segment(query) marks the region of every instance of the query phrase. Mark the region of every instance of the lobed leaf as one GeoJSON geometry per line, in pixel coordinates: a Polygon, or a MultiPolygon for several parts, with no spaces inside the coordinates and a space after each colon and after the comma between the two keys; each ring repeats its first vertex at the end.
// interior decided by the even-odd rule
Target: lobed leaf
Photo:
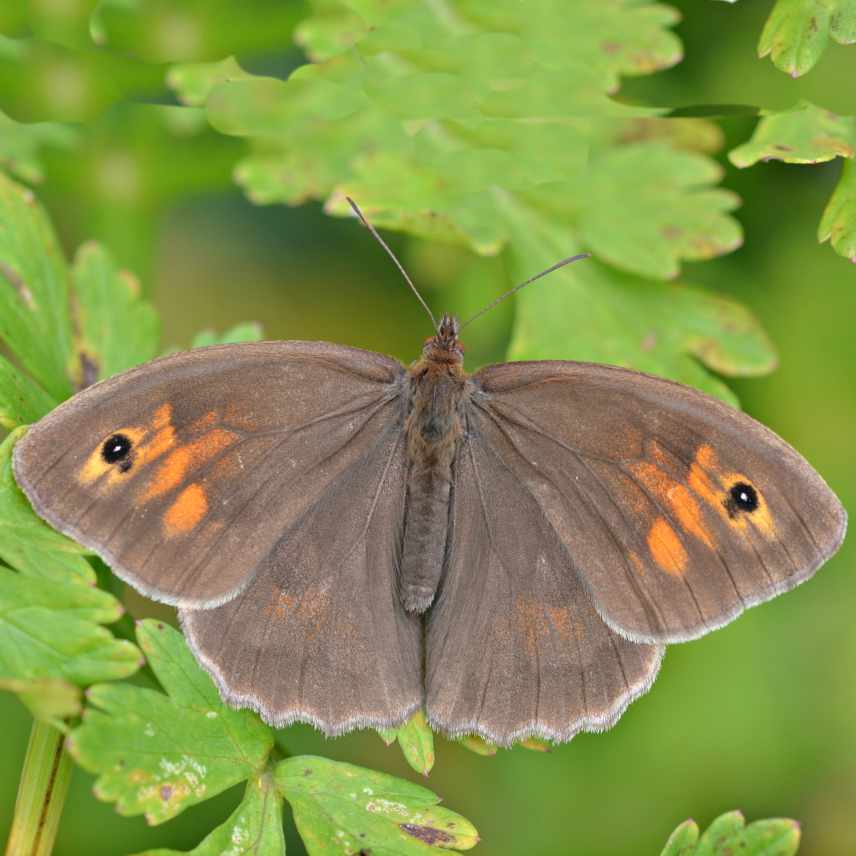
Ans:
{"type": "Polygon", "coordinates": [[[838,157],[844,158],[840,180],[827,205],[818,228],[818,241],[823,242],[829,240],[834,250],[841,255],[856,262],[856,171],[853,167],[853,160],[856,155],[856,116],[841,116],[804,101],[787,111],[767,112],[759,122],[751,139],[729,152],[729,159],[739,167],[751,166],[759,161],[780,160],[789,163],[816,163],[828,161],[838,157]]]}
{"type": "MultiPolygon", "coordinates": [[[[559,281],[526,289],[519,294],[509,353],[511,359],[571,359],[627,366],[689,384],[734,404],[735,396],[723,383],[703,370],[705,365],[719,374],[732,376],[762,374],[776,366],[774,349],[757,321],[745,307],[729,299],[685,286],[642,280],[591,260],[582,260],[553,275],[559,281]]],[[[562,232],[546,222],[528,228],[535,213],[521,209],[519,216],[519,239],[513,243],[510,263],[516,279],[521,280],[574,249],[562,243],[562,232]]]]}
{"type": "Polygon", "coordinates": [[[847,160],[843,163],[840,179],[824,211],[818,230],[818,240],[821,242],[829,240],[835,251],[856,263],[856,167],[853,160],[847,160]]]}
{"type": "MultiPolygon", "coordinates": [[[[644,277],[675,278],[682,262],[728,253],[741,243],[741,230],[729,213],[738,205],[735,195],[715,187],[722,170],[702,152],[720,144],[700,123],[652,118],[657,112],[612,101],[622,75],[648,73],[678,61],[682,50],[670,29],[676,13],[658,4],[578,2],[573,13],[546,1],[525,7],[511,0],[490,4],[463,2],[451,9],[407,0],[358,3],[315,2],[315,13],[300,25],[296,36],[315,63],[299,67],[286,81],[239,73],[232,66],[208,67],[201,82],[172,81],[194,104],[205,91],[209,122],[222,133],[248,138],[253,152],[239,164],[235,176],[253,202],[301,202],[309,198],[325,199],[328,213],[351,216],[345,195],[354,197],[374,224],[496,255],[506,247],[521,280],[579,249],[589,249],[613,266],[644,277]]],[[[618,322],[606,325],[610,361],[686,379],[727,397],[725,389],[686,355],[705,351],[705,365],[747,374],[769,370],[774,357],[755,324],[745,324],[720,347],[710,341],[711,330],[659,337],[655,360],[639,347],[647,337],[618,322]]],[[[642,318],[668,314],[663,286],[639,282],[629,310],[619,305],[626,295],[613,292],[614,305],[594,315],[629,316],[643,306],[642,318]]],[[[587,358],[590,343],[566,334],[562,352],[543,355],[587,358]]],[[[592,316],[569,302],[562,317],[571,330],[587,326],[592,316]]],[[[699,324],[693,317],[680,319],[690,331],[699,324]]],[[[516,357],[534,355],[517,347],[516,357]]]]}
{"type": "Polygon", "coordinates": [[[141,299],[139,283],[129,272],[119,270],[105,249],[94,241],[81,246],[77,253],[72,271],[79,327],[77,348],[83,370],[92,376],[84,378],[84,385],[116,374],[153,358],[157,354],[158,331],[158,319],[152,306],[141,299]]]}
{"type": "Polygon", "coordinates": [[[837,157],[853,158],[856,153],[856,116],[841,116],[804,100],[791,109],[783,111],[765,111],[757,125],[750,141],[734,148],[729,154],[729,159],[737,166],[742,168],[750,166],[760,161],[778,160],[790,163],[812,164],[831,160],[837,157]]]}
{"type": "Polygon", "coordinates": [[[769,56],[776,67],[795,78],[801,76],[813,68],[832,40],[844,45],[856,43],[856,0],[777,0],[762,31],[758,46],[758,57],[769,56]]]}
{"type": "Polygon", "coordinates": [[[699,838],[699,829],[693,820],[684,821],[670,836],[661,856],[729,856],[738,852],[743,856],[792,856],[797,853],[800,841],[800,830],[797,822],[786,819],[773,819],[757,821],[747,826],[741,813],[736,811],[725,814],[714,820],[705,832],[699,838]]]}
{"type": "Polygon", "coordinates": [[[464,817],[437,805],[439,798],[429,790],[389,775],[318,757],[302,756],[283,760],[275,768],[276,781],[282,793],[291,805],[297,827],[310,856],[366,851],[381,856],[416,856],[444,850],[468,850],[478,842],[478,832],[464,817]]]}
{"type": "Polygon", "coordinates": [[[286,853],[282,819],[282,799],[274,783],[272,774],[268,772],[252,775],[247,785],[243,800],[226,822],[212,830],[198,846],[190,851],[178,851],[166,849],[149,850],[136,856],[177,856],[181,852],[186,852],[194,856],[243,856],[250,853],[259,856],[274,856],[286,853]]]}
{"type": "Polygon", "coordinates": [[[194,659],[179,632],[163,623],[149,620],[138,623],[137,638],[151,667],[168,694],[125,684],[99,684],[87,690],[88,706],[81,726],[69,737],[69,748],[78,763],[98,776],[94,792],[101,799],[116,803],[119,813],[130,815],[144,813],[149,823],[156,824],[169,819],[189,806],[209,798],[262,770],[273,744],[273,734],[254,713],[229,709],[222,704],[215,686],[194,659]]]}

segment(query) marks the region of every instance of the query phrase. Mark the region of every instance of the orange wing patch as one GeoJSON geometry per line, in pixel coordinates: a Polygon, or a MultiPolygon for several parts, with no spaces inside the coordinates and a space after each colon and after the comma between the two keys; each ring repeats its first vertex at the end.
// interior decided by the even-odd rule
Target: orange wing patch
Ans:
{"type": "Polygon", "coordinates": [[[206,494],[201,485],[194,483],[186,487],[169,507],[165,513],[163,519],[165,534],[169,537],[185,534],[195,528],[208,511],[208,503],[206,494]]]}
{"type": "MultiPolygon", "coordinates": [[[[672,478],[657,466],[647,462],[641,462],[633,466],[633,471],[650,493],[671,510],[682,531],[694,536],[710,549],[714,549],[715,543],[712,534],[705,528],[702,510],[687,488],[672,478]]],[[[662,452],[655,444],[652,450],[654,457],[661,463],[666,464],[662,452]]]]}
{"type": "Polygon", "coordinates": [[[722,471],[715,452],[711,446],[704,444],[697,451],[689,473],[689,484],[692,490],[709,505],[714,508],[730,526],[744,534],[752,527],[770,541],[776,536],[776,529],[769,507],[757,486],[753,485],[757,498],[758,505],[753,511],[745,513],[730,514],[724,501],[733,486],[740,483],[752,484],[751,480],[742,473],[726,471],[722,471]]]}
{"type": "Polygon", "coordinates": [[[688,556],[677,534],[663,517],[657,517],[649,530],[647,540],[649,550],[656,564],[664,571],[675,576],[682,576],[687,564],[688,556]]]}
{"type": "Polygon", "coordinates": [[[162,495],[180,486],[191,471],[200,466],[233,444],[238,438],[236,434],[223,429],[215,428],[198,438],[174,449],[165,459],[152,478],[141,498],[143,502],[162,495]]]}

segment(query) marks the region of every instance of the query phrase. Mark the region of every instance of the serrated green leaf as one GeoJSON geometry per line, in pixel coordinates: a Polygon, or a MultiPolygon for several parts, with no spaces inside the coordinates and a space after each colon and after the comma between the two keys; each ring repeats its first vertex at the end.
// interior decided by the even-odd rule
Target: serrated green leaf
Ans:
{"type": "Polygon", "coordinates": [[[39,155],[43,147],[68,148],[74,141],[77,135],[71,127],[56,123],[23,124],[13,120],[0,111],[0,166],[16,177],[28,183],[39,183],[44,177],[42,165],[39,155]]]}
{"type": "Polygon", "coordinates": [[[130,642],[115,639],[110,632],[95,622],[114,622],[122,613],[121,605],[110,594],[77,582],[61,583],[28,577],[0,567],[0,676],[25,679],[44,678],[60,678],[82,686],[98,681],[119,679],[134,673],[140,666],[140,653],[130,642]]]}
{"type": "Polygon", "coordinates": [[[418,710],[400,727],[396,729],[378,729],[379,734],[386,744],[390,745],[397,740],[404,756],[409,765],[417,772],[427,776],[433,767],[435,758],[434,749],[433,733],[428,724],[422,711],[418,710]]]}
{"type": "Polygon", "coordinates": [[[71,333],[68,309],[68,273],[52,227],[32,192],[0,174],[0,337],[26,371],[58,402],[71,394],[71,386],[66,372],[71,354],[71,333]]]}
{"type": "Polygon", "coordinates": [[[443,850],[464,850],[472,848],[478,841],[477,831],[464,817],[437,805],[439,798],[429,790],[385,774],[319,757],[301,756],[281,761],[275,768],[276,781],[281,791],[292,807],[296,824],[310,856],[323,856],[363,850],[383,856],[417,856],[443,850]]]}
{"type": "Polygon", "coordinates": [[[74,289],[77,300],[79,334],[77,346],[84,372],[93,375],[84,379],[88,383],[111,376],[153,358],[157,354],[158,319],[152,306],[140,298],[139,282],[129,273],[118,269],[110,256],[102,246],[93,241],[79,247],[72,270],[74,289]]]}
{"type": "Polygon", "coordinates": [[[149,850],[136,856],[177,856],[185,852],[193,856],[244,856],[249,853],[258,856],[275,856],[286,853],[282,819],[282,800],[270,773],[266,772],[252,777],[248,783],[243,800],[227,821],[214,829],[197,847],[190,851],[179,851],[164,849],[149,850]]]}
{"type": "Polygon", "coordinates": [[[580,208],[579,221],[582,238],[595,254],[616,266],[644,276],[672,278],[679,273],[681,259],[693,260],[706,259],[732,251],[742,243],[742,233],[738,223],[725,214],[738,206],[739,200],[732,192],[708,186],[721,177],[721,169],[710,159],[694,153],[678,152],[663,143],[650,142],[613,149],[592,162],[580,208]]]}
{"type": "Polygon", "coordinates": [[[699,827],[691,820],[685,821],[672,833],[661,856],[731,856],[738,853],[742,856],[794,856],[799,848],[800,838],[799,825],[794,821],[786,819],[773,819],[757,821],[747,826],[741,813],[736,811],[719,816],[699,838],[699,827]]]}
{"type": "Polygon", "coordinates": [[[856,261],[856,173],[853,166],[853,159],[856,154],[856,116],[842,116],[804,101],[790,110],[767,112],[759,122],[750,140],[729,152],[729,159],[738,167],[748,167],[760,161],[778,160],[790,163],[811,164],[828,161],[838,157],[844,158],[840,180],[827,205],[818,228],[818,240],[822,242],[828,240],[837,254],[856,261]]]}
{"type": "Polygon", "coordinates": [[[98,684],[87,691],[88,704],[83,723],[69,738],[69,749],[80,765],[97,775],[96,796],[115,803],[120,814],[145,814],[148,823],[158,824],[262,770],[273,743],[273,733],[252,712],[224,707],[213,684],[194,659],[180,633],[162,622],[145,621],[138,623],[137,638],[149,663],[168,694],[129,685],[98,684]]]}
{"type": "MultiPolygon", "coordinates": [[[[588,249],[618,268],[648,277],[675,277],[683,260],[706,259],[732,250],[741,243],[740,226],[728,213],[738,205],[734,194],[715,187],[721,168],[698,150],[721,140],[680,142],[687,125],[643,125],[656,111],[635,109],[611,99],[622,74],[649,72],[678,60],[681,47],[668,28],[676,20],[672,11],[656,4],[579,2],[572,12],[545,2],[523,7],[514,2],[456,4],[453,10],[407,0],[390,3],[325,4],[299,28],[299,40],[317,63],[300,67],[285,81],[249,76],[215,85],[205,103],[210,122],[223,133],[249,138],[254,152],[238,166],[235,177],[255,203],[324,198],[328,214],[353,216],[345,196],[355,198],[373,224],[495,255],[508,245],[521,280],[579,249],[588,249]],[[529,244],[552,248],[551,254],[530,252],[529,244]]],[[[769,370],[772,362],[767,345],[749,333],[718,346],[705,334],[687,333],[690,342],[661,337],[656,362],[639,345],[646,337],[618,323],[609,332],[611,361],[682,377],[727,397],[728,392],[686,355],[704,349],[710,366],[747,374],[769,370]]],[[[633,302],[633,313],[649,298],[656,306],[647,314],[666,312],[664,299],[654,290],[633,302]]],[[[568,304],[564,317],[587,319],[586,308],[568,304]]],[[[631,315],[619,306],[605,312],[631,315]]],[[[685,319],[686,328],[695,328],[697,319],[685,319]]]]}
{"type": "Polygon", "coordinates": [[[818,61],[832,40],[844,45],[856,43],[856,0],[777,0],[761,34],[758,46],[758,56],[763,57],[769,55],[777,68],[795,78],[809,71],[818,61]]]}
{"type": "Polygon", "coordinates": [[[259,341],[264,337],[261,325],[256,322],[246,322],[236,325],[219,335],[214,330],[205,330],[198,333],[194,336],[191,346],[193,348],[203,347],[218,344],[239,343],[244,342],[259,341]]]}
{"type": "Polygon", "coordinates": [[[790,163],[812,164],[831,160],[839,156],[851,159],[856,153],[856,116],[841,116],[804,101],[790,109],[783,111],[765,111],[757,125],[750,141],[738,146],[729,153],[729,159],[738,167],[745,168],[763,160],[778,160],[790,163]]]}
{"type": "Polygon", "coordinates": [[[10,678],[0,678],[0,690],[14,692],[23,704],[28,708],[35,719],[45,722],[61,730],[67,730],[63,720],[79,715],[81,708],[81,693],[80,688],[64,680],[56,678],[36,678],[32,679],[10,678]]]}
{"type": "MultiPolygon", "coordinates": [[[[736,405],[736,398],[724,384],[704,370],[705,365],[719,374],[732,376],[762,374],[775,367],[775,351],[757,321],[746,308],[732,300],[681,285],[642,280],[591,260],[582,260],[552,275],[551,281],[526,288],[516,296],[516,313],[509,354],[512,359],[572,359],[625,366],[681,381],[736,405]]],[[[544,221],[526,228],[535,213],[519,209],[520,233],[512,244],[511,267],[518,281],[547,266],[549,260],[573,253],[575,246],[562,243],[562,233],[544,221]]]]}
{"type": "Polygon", "coordinates": [[[22,428],[11,433],[0,445],[0,559],[27,576],[62,583],[76,581],[86,585],[94,585],[95,573],[83,556],[88,551],[50,527],[37,516],[15,481],[12,469],[12,453],[14,445],[26,429],[22,428]]]}
{"type": "Polygon", "coordinates": [[[838,254],[856,262],[856,167],[853,160],[845,160],[839,181],[824,211],[818,230],[818,240],[822,242],[828,240],[838,254]]]}

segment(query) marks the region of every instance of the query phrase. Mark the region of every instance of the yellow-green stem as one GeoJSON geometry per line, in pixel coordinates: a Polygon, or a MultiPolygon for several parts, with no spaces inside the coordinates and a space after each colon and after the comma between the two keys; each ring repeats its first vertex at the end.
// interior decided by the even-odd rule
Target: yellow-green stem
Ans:
{"type": "Polygon", "coordinates": [[[6,851],[6,856],[48,856],[52,851],[72,772],[72,762],[64,747],[65,735],[54,727],[35,720],[32,728],[20,780],[11,832],[6,851]]]}

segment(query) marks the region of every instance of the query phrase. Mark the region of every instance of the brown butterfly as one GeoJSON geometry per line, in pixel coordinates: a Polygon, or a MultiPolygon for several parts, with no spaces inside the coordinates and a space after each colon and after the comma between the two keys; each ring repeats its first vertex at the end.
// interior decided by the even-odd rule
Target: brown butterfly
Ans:
{"type": "Polygon", "coordinates": [[[755,420],[689,387],[620,368],[567,361],[508,362],[465,374],[457,320],[445,315],[412,367],[377,353],[327,343],[292,341],[215,346],[160,359],[88,388],[35,424],[14,449],[15,476],[41,517],[103,557],[118,575],[148,596],[177,606],[189,643],[229,704],[256,709],[272,725],[308,721],[332,736],[357,727],[397,726],[422,705],[433,728],[452,736],[473,733],[504,746],[530,735],[564,742],[580,731],[606,730],[654,682],[666,643],[693,639],[811,577],[843,541],[847,514],[821,477],[790,446],[755,420]]]}

